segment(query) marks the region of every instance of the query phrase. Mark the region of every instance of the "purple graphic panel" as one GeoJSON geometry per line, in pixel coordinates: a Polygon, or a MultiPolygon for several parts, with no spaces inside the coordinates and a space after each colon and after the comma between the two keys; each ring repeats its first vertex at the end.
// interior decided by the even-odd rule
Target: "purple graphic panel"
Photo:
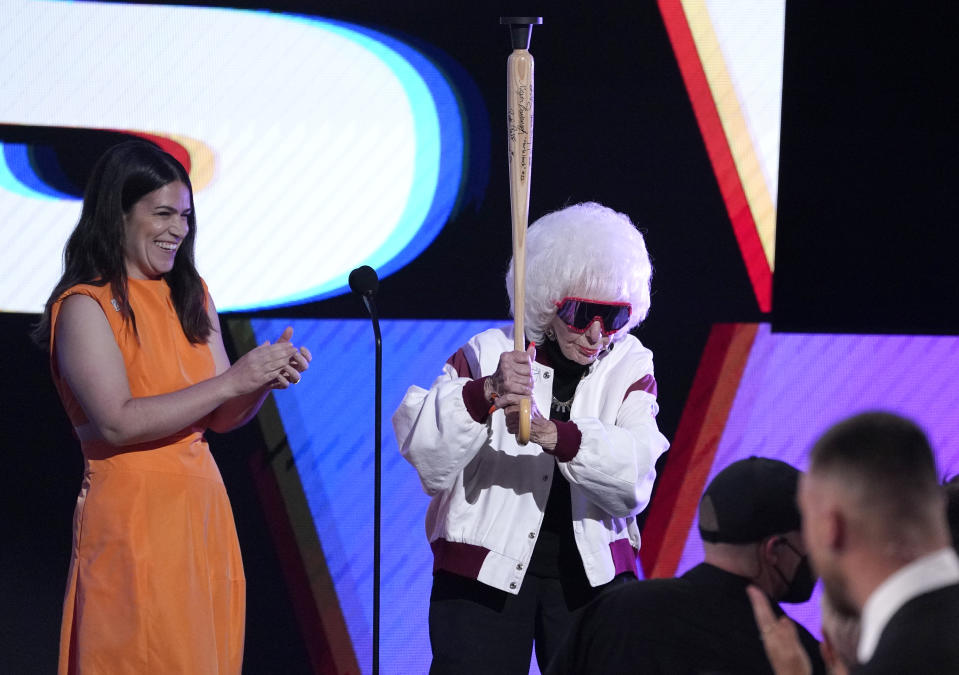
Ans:
{"type": "MultiPolygon", "coordinates": [[[[868,410],[883,409],[911,417],[925,429],[937,454],[941,478],[959,473],[959,355],[959,337],[796,334],[773,334],[767,324],[760,326],[708,479],[733,461],[753,455],[775,457],[805,470],[810,446],[826,428],[849,415],[868,410]]],[[[819,635],[819,588],[809,604],[784,607],[813,633],[819,635]]],[[[677,570],[680,574],[703,560],[703,551],[695,519],[677,570]]]]}

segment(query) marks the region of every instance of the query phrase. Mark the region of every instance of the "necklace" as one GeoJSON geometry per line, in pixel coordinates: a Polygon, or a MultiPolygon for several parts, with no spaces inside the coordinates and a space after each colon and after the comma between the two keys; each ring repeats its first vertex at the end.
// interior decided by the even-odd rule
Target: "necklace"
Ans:
{"type": "MultiPolygon", "coordinates": [[[[555,395],[552,398],[551,408],[555,410],[559,413],[568,413],[575,396],[576,387],[574,387],[573,393],[570,398],[564,401],[559,400],[555,395]]],[[[583,379],[586,375],[589,369],[587,368],[582,373],[577,383],[583,379]]]]}
{"type": "Polygon", "coordinates": [[[575,393],[573,397],[572,395],[567,401],[562,401],[558,400],[555,396],[552,397],[552,401],[551,408],[555,410],[560,413],[567,413],[569,410],[573,400],[575,393]]]}

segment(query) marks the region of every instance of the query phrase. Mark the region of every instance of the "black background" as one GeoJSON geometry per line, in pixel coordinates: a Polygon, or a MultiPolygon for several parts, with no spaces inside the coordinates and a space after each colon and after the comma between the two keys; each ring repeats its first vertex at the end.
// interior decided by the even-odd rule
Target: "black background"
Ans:
{"type": "MultiPolygon", "coordinates": [[[[758,309],[656,3],[649,1],[598,4],[555,2],[539,7],[498,2],[327,1],[227,5],[311,14],[365,24],[425,48],[460,86],[466,104],[470,151],[467,188],[453,217],[431,246],[407,267],[381,281],[378,306],[384,318],[506,318],[507,302],[502,279],[510,253],[508,195],[505,152],[505,62],[510,44],[498,16],[543,13],[544,24],[534,29],[531,50],[537,62],[530,220],[569,203],[594,199],[629,214],[645,234],[654,265],[652,311],[636,334],[655,352],[663,432],[673,437],[710,327],[717,322],[773,321],[774,330],[827,332],[958,333],[956,276],[952,262],[957,243],[956,96],[952,74],[959,10],[935,3],[792,2],[787,12],[774,313],[765,317],[758,309]]],[[[47,673],[55,668],[60,611],[69,555],[72,513],[82,469],[80,454],[49,378],[46,358],[26,337],[33,316],[0,314],[4,384],[0,392],[7,474],[0,533],[0,673],[47,673]]],[[[211,441],[233,502],[249,585],[245,671],[251,673],[308,673],[305,651],[250,476],[248,459],[263,445],[254,425],[211,441]]],[[[327,318],[364,316],[362,306],[349,295],[259,315],[327,318]]],[[[60,148],[78,175],[97,158],[95,141],[60,148]]],[[[200,237],[204,215],[201,201],[197,203],[200,237]]],[[[303,251],[300,264],[322,252],[303,251]]]]}

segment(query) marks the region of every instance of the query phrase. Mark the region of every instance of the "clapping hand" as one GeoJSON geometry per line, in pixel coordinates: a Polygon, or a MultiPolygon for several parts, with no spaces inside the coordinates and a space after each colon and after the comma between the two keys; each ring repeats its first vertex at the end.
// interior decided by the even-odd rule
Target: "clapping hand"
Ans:
{"type": "MultiPolygon", "coordinates": [[[[302,373],[308,369],[312,356],[307,347],[298,347],[288,359],[285,365],[281,367],[271,385],[275,389],[286,389],[292,384],[297,384],[302,378],[302,373]]],[[[275,344],[279,345],[284,344],[292,346],[291,340],[294,329],[288,325],[275,344]]]]}
{"type": "Polygon", "coordinates": [[[251,350],[232,365],[227,373],[231,378],[235,395],[243,395],[264,389],[284,389],[300,381],[303,373],[309,366],[312,356],[306,347],[296,348],[290,341],[293,331],[292,327],[287,327],[275,344],[266,341],[251,350]]]}

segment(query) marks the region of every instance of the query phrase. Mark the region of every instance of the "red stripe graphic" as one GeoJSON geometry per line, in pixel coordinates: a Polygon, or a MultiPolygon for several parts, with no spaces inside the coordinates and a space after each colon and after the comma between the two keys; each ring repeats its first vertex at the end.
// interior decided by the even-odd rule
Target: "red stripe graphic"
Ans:
{"type": "Polygon", "coordinates": [[[711,468],[758,329],[758,324],[715,324],[711,331],[661,477],[643,530],[640,556],[645,578],[670,577],[675,575],[701,495],[711,468]]]}
{"type": "Polygon", "coordinates": [[[761,311],[770,313],[772,306],[772,273],[764,252],[757,228],[750,209],[702,64],[680,0],[659,0],[658,4],[680,68],[706,147],[736,237],[761,311]]]}

